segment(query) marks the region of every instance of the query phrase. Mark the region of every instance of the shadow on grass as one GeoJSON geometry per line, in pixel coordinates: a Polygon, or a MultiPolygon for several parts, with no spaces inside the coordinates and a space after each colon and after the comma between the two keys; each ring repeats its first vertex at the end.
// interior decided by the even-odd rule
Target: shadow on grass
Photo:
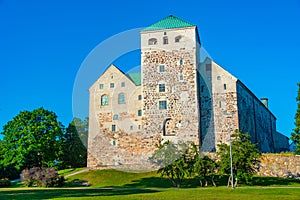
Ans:
{"type": "Polygon", "coordinates": [[[285,178],[271,177],[264,177],[260,176],[258,177],[253,177],[253,179],[251,183],[251,186],[288,186],[295,185],[300,186],[300,180],[298,179],[285,178]]]}
{"type": "Polygon", "coordinates": [[[135,194],[152,193],[159,192],[159,191],[151,189],[136,189],[132,188],[122,189],[114,188],[84,189],[81,188],[75,189],[29,189],[25,188],[21,190],[9,190],[1,191],[0,189],[0,199],[2,200],[3,199],[7,200],[11,199],[22,200],[51,199],[61,197],[59,198],[78,197],[94,197],[109,196],[128,195],[135,194]]]}

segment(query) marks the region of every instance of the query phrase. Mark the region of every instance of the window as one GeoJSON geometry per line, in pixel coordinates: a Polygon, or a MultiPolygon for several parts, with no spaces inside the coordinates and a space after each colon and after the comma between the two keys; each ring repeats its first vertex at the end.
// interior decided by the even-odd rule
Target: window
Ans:
{"type": "Polygon", "coordinates": [[[184,60],[180,59],[179,64],[182,65],[183,65],[183,61],[184,60]]]}
{"type": "Polygon", "coordinates": [[[125,104],[125,94],[124,93],[120,93],[118,96],[118,103],[121,104],[125,104]]]}
{"type": "Polygon", "coordinates": [[[179,80],[182,81],[183,81],[183,77],[182,73],[179,77],[179,80]]]}
{"type": "Polygon", "coordinates": [[[206,71],[211,71],[211,64],[206,64],[206,71]]]}
{"type": "Polygon", "coordinates": [[[101,105],[108,105],[108,95],[102,95],[101,98],[101,105]]]}
{"type": "Polygon", "coordinates": [[[142,110],[138,110],[138,116],[142,116],[142,110]]]}
{"type": "Polygon", "coordinates": [[[114,83],[110,83],[110,88],[114,88],[114,83]]]}
{"type": "Polygon", "coordinates": [[[164,65],[160,65],[159,68],[159,72],[164,72],[165,70],[165,66],[164,65]]]}
{"type": "Polygon", "coordinates": [[[138,125],[138,129],[140,130],[141,129],[141,125],[138,125]]]}
{"type": "Polygon", "coordinates": [[[204,86],[201,86],[201,92],[204,92],[204,86]]]}
{"type": "Polygon", "coordinates": [[[157,39],[156,38],[152,38],[148,40],[148,45],[156,45],[157,43],[157,39]]]}
{"type": "Polygon", "coordinates": [[[131,124],[130,129],[131,130],[133,130],[133,126],[131,124]]]}
{"type": "Polygon", "coordinates": [[[118,114],[114,114],[113,116],[113,120],[118,120],[119,118],[118,114]]]}
{"type": "Polygon", "coordinates": [[[125,87],[125,82],[121,82],[121,87],[125,87]]]}
{"type": "Polygon", "coordinates": [[[217,80],[221,80],[221,76],[217,76],[217,80]]]}
{"type": "Polygon", "coordinates": [[[179,43],[182,37],[183,36],[179,36],[175,37],[175,43],[179,43]]]}
{"type": "Polygon", "coordinates": [[[165,92],[165,84],[159,84],[159,92],[165,92]]]}
{"type": "Polygon", "coordinates": [[[168,44],[168,37],[166,36],[164,37],[163,38],[163,44],[168,44]]]}
{"type": "Polygon", "coordinates": [[[138,100],[142,100],[142,95],[138,95],[138,100]]]}
{"type": "Polygon", "coordinates": [[[167,109],[167,102],[165,101],[159,101],[159,110],[163,110],[167,109]]]}
{"type": "Polygon", "coordinates": [[[223,87],[224,87],[224,91],[225,90],[227,89],[227,85],[225,83],[223,87]]]}
{"type": "Polygon", "coordinates": [[[114,140],[113,142],[113,146],[116,146],[116,141],[114,140]]]}
{"type": "Polygon", "coordinates": [[[103,83],[102,85],[101,83],[99,86],[100,89],[103,89],[104,87],[103,83]]]}
{"type": "Polygon", "coordinates": [[[115,132],[116,130],[116,125],[112,125],[112,132],[115,132]]]}

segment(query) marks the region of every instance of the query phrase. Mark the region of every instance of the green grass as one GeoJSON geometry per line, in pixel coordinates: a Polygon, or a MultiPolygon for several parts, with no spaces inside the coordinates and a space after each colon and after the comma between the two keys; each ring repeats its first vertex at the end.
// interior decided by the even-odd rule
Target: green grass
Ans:
{"type": "Polygon", "coordinates": [[[299,200],[300,192],[300,188],[266,188],[252,187],[238,188],[233,190],[225,187],[219,187],[217,188],[209,188],[177,189],[173,188],[169,189],[159,189],[155,188],[149,189],[121,188],[110,188],[104,189],[98,188],[88,189],[84,188],[78,189],[8,189],[0,190],[0,199],[31,200],[40,199],[71,200],[77,200],[81,199],[85,200],[106,199],[120,199],[124,200],[131,199],[141,199],[148,200],[157,199],[166,200],[170,199],[174,200],[191,199],[251,199],[270,199],[274,200],[277,199],[284,200],[286,199],[291,200],[295,199],[299,200]]]}
{"type": "Polygon", "coordinates": [[[80,171],[86,168],[70,168],[72,169],[68,169],[60,170],[59,169],[58,174],[62,176],[66,176],[66,175],[80,171]]]}
{"type": "MultiPolygon", "coordinates": [[[[19,188],[0,188],[0,200],[6,200],[14,199],[18,200],[45,199],[66,200],[81,199],[85,200],[92,199],[143,199],[147,200],[158,199],[170,199],[174,200],[181,199],[271,199],[273,200],[278,199],[282,200],[287,199],[299,199],[300,195],[300,180],[269,177],[254,177],[252,186],[241,185],[237,188],[233,190],[224,186],[227,182],[227,177],[220,178],[216,177],[218,188],[210,187],[198,187],[198,180],[192,179],[184,181],[181,189],[173,188],[168,179],[161,177],[155,172],[136,173],[111,170],[93,170],[74,175],[68,178],[65,188],[26,188],[19,185],[19,188]],[[73,183],[87,181],[92,185],[89,187],[71,187],[77,185],[73,183]]],[[[72,171],[64,171],[60,174],[69,174],[80,169],[76,169],[72,171]]]]}

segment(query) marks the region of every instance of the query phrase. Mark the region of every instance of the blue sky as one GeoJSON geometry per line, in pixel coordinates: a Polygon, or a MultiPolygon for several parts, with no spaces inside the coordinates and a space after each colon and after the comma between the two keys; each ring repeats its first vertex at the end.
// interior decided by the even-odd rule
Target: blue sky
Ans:
{"type": "MultiPolygon", "coordinates": [[[[29,0],[0,0],[0,90],[1,94],[0,103],[0,128],[21,111],[34,109],[42,106],[56,113],[66,127],[73,117],[72,110],[72,97],[73,87],[77,72],[85,59],[94,48],[109,37],[124,31],[147,26],[171,14],[191,22],[197,25],[203,46],[215,61],[238,78],[259,97],[268,97],[270,109],[277,118],[277,129],[288,136],[293,128],[296,105],[297,83],[300,79],[300,0],[279,1],[275,0],[229,1],[201,1],[176,1],[172,0],[158,1],[103,1],[91,0],[87,1],[29,0]]],[[[139,64],[139,53],[132,53],[114,62],[125,71],[139,64]]],[[[108,66],[98,66],[103,69],[108,66]]]]}

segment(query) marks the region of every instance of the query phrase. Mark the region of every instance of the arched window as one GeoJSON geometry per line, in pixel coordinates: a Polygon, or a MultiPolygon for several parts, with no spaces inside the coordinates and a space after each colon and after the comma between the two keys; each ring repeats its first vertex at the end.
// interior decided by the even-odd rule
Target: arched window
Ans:
{"type": "Polygon", "coordinates": [[[125,94],[124,93],[120,93],[118,96],[118,103],[121,104],[125,104],[125,94]]]}
{"type": "Polygon", "coordinates": [[[108,95],[104,94],[106,95],[102,95],[101,98],[101,105],[108,105],[108,95]]]}
{"type": "Polygon", "coordinates": [[[175,43],[179,43],[182,38],[182,36],[179,36],[175,37],[175,43]]]}
{"type": "Polygon", "coordinates": [[[156,38],[152,38],[148,40],[148,45],[156,45],[157,43],[157,39],[156,38]]]}

